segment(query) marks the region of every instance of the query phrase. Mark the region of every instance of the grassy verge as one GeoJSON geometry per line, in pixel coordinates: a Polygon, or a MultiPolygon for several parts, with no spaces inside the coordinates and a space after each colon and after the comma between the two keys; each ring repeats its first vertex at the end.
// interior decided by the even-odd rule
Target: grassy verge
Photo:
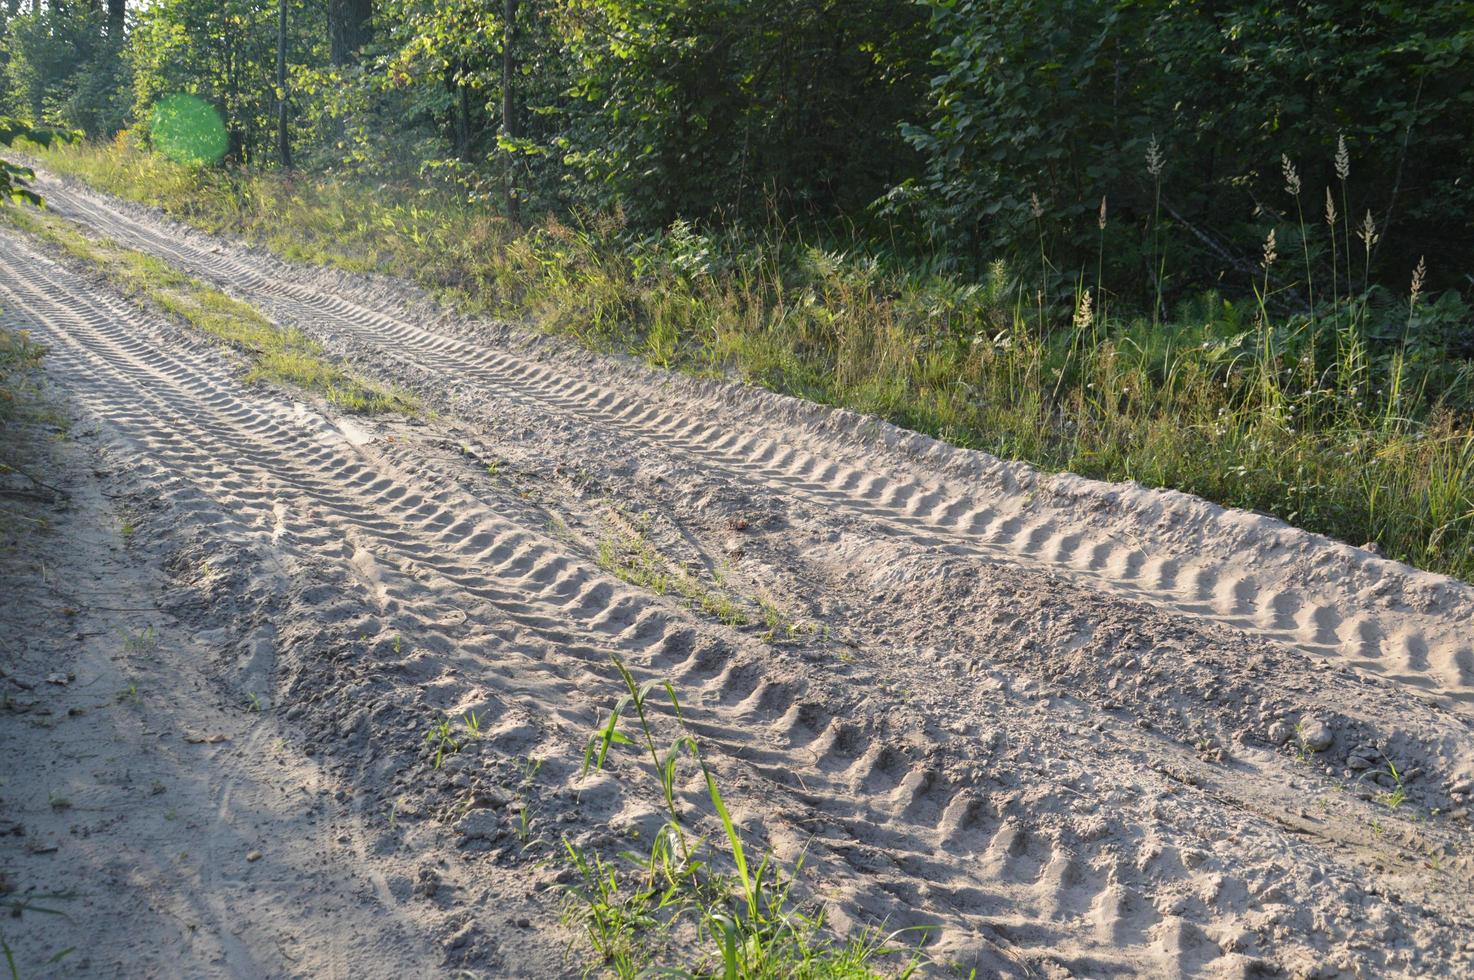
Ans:
{"type": "MultiPolygon", "coordinates": [[[[26,331],[0,327],[0,475],[18,474],[36,488],[47,489],[47,485],[24,469],[20,458],[22,440],[10,430],[39,421],[47,414],[37,403],[31,376],[40,366],[45,351],[42,346],[34,342],[26,331]]],[[[28,516],[19,518],[0,507],[0,529],[6,529],[14,518],[30,522],[35,519],[28,516]]],[[[10,496],[31,496],[24,490],[9,490],[0,487],[0,502],[10,496]]],[[[0,205],[0,213],[6,208],[0,205]]]]}
{"type": "Polygon", "coordinates": [[[320,394],[330,403],[346,412],[371,414],[390,412],[412,414],[418,410],[412,397],[363,380],[326,358],[320,346],[298,330],[277,328],[253,308],[177,271],[161,260],[110,241],[89,238],[52,214],[9,207],[0,212],[0,218],[94,267],[128,295],[147,299],[197,329],[245,353],[250,359],[247,381],[266,381],[320,394]]]}
{"type": "Polygon", "coordinates": [[[1079,292],[1072,323],[1054,323],[1041,313],[1034,287],[999,263],[979,282],[909,271],[799,241],[784,227],[757,234],[705,235],[679,223],[657,238],[633,239],[609,216],[573,225],[551,218],[526,229],[432,189],[377,186],[327,178],[189,170],[121,144],[50,150],[46,165],[126,198],[155,204],[207,230],[242,236],[290,258],[411,277],[469,311],[509,316],[599,349],[626,351],[661,367],[737,378],[806,398],[875,414],[960,445],[1083,475],[1184,490],[1223,504],[1271,513],[1304,528],[1355,543],[1376,542],[1389,555],[1432,570],[1474,579],[1474,364],[1408,339],[1468,330],[1453,307],[1424,297],[1338,296],[1334,309],[1317,315],[1282,314],[1293,298],[1275,296],[1267,275],[1252,287],[1264,298],[1243,304],[1208,295],[1163,323],[1107,315],[1101,296],[1079,292]]]}
{"type": "Polygon", "coordinates": [[[33,341],[27,332],[0,327],[0,426],[7,424],[23,410],[26,386],[25,377],[29,372],[39,367],[44,353],[44,348],[33,341]]]}

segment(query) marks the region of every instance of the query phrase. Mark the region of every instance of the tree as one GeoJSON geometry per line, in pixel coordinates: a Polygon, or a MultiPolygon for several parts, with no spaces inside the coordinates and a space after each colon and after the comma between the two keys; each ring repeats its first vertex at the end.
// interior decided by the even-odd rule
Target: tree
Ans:
{"type": "MultiPolygon", "coordinates": [[[[280,0],[155,0],[136,9],[128,40],[129,61],[134,67],[134,115],[145,130],[154,105],[173,93],[191,93],[211,103],[221,112],[229,138],[228,158],[237,162],[256,163],[277,158],[280,126],[276,71],[280,0]]],[[[326,48],[319,17],[324,8],[313,0],[288,0],[287,54],[293,57],[322,58],[326,48]]],[[[288,62],[286,76],[289,83],[295,77],[296,63],[288,62]]],[[[294,121],[288,112],[289,131],[294,121]]]]}
{"type": "Polygon", "coordinates": [[[287,9],[287,0],[278,0],[278,16],[276,58],[277,145],[278,161],[283,168],[291,168],[292,161],[288,123],[288,99],[286,67],[288,14],[287,9]]]}
{"type": "Polygon", "coordinates": [[[124,125],[131,100],[131,79],[128,65],[122,56],[122,39],[108,37],[105,14],[90,4],[49,5],[36,12],[20,15],[8,21],[4,44],[6,58],[4,67],[11,112],[34,122],[62,129],[80,129],[90,136],[109,136],[124,125]]]}
{"type": "Polygon", "coordinates": [[[336,67],[342,67],[353,63],[364,45],[372,39],[372,23],[373,9],[372,0],[329,0],[328,7],[329,42],[330,63],[336,67]]]}

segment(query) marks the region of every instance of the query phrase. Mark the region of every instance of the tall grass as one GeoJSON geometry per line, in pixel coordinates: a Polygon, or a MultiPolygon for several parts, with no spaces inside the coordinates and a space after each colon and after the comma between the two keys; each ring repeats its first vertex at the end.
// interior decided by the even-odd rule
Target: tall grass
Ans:
{"type": "MultiPolygon", "coordinates": [[[[780,225],[759,232],[702,233],[679,222],[657,237],[635,238],[614,215],[548,218],[524,229],[434,189],[376,186],[327,178],[187,170],[125,145],[64,147],[47,153],[47,164],[121,196],[151,203],[208,230],[240,235],[290,258],[410,276],[466,310],[510,317],[599,349],[627,352],[664,368],[738,378],[782,392],[879,415],[912,429],[1050,469],[1184,490],[1223,504],[1271,513],[1304,528],[1358,544],[1375,541],[1391,557],[1466,578],[1474,577],[1474,432],[1467,406],[1474,379],[1470,366],[1408,343],[1413,324],[1434,323],[1435,305],[1417,295],[1390,297],[1364,288],[1376,226],[1361,223],[1362,290],[1353,290],[1345,165],[1338,160],[1343,222],[1327,219],[1336,257],[1348,263],[1331,305],[1303,307],[1312,282],[1277,284],[1266,270],[1252,303],[1208,295],[1179,307],[1171,318],[1106,316],[1104,296],[1047,333],[1032,324],[1041,290],[997,262],[980,281],[892,268],[861,252],[817,247],[780,225]]],[[[1300,247],[1309,268],[1309,229],[1300,217],[1300,247]]],[[[1153,253],[1160,285],[1165,256],[1153,253]]]]}

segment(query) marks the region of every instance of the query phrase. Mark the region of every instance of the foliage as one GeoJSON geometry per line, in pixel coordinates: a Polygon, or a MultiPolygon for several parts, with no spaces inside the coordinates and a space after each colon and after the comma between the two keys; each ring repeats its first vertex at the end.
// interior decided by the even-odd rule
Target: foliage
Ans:
{"type": "MultiPolygon", "coordinates": [[[[1348,280],[1349,226],[1335,246],[1316,217],[1328,188],[1344,221],[1373,213],[1378,239],[1354,280],[1400,290],[1419,255],[1430,254],[1429,287],[1469,287],[1454,257],[1474,249],[1474,91],[1462,82],[1474,69],[1474,0],[1432,4],[1314,0],[1288,5],[1244,0],[1208,5],[1161,0],[931,0],[901,5],[861,0],[380,0],[363,51],[334,58],[326,26],[348,6],[339,0],[289,0],[286,45],[290,132],[304,167],[435,182],[521,212],[619,211],[632,231],[648,233],[680,219],[699,227],[800,217],[808,229],[980,277],[995,257],[1041,259],[1046,325],[1062,323],[1076,278],[1154,316],[1209,284],[1248,297],[1261,240],[1275,226],[1283,249],[1303,260],[1276,305],[1280,313],[1309,306],[1308,278],[1348,280]],[[1281,160],[1301,168],[1304,194],[1286,193],[1281,160]],[[1352,179],[1334,162],[1341,146],[1357,170],[1352,179]]],[[[217,108],[230,134],[227,162],[268,164],[274,126],[275,0],[160,0],[137,7],[121,58],[94,4],[48,5],[7,24],[7,93],[23,115],[110,135],[131,100],[131,124],[146,141],[156,103],[184,92],[217,108]]]]}
{"type": "Polygon", "coordinates": [[[4,26],[5,74],[13,110],[35,122],[70,130],[80,130],[91,136],[110,135],[124,125],[130,106],[130,80],[128,67],[122,56],[122,42],[106,35],[107,18],[99,8],[86,4],[48,5],[12,19],[4,26]]]}
{"type": "MultiPolygon", "coordinates": [[[[0,159],[0,205],[25,202],[36,205],[41,204],[41,198],[28,188],[28,182],[35,174],[28,168],[0,159]]],[[[0,116],[0,146],[7,146],[21,139],[43,147],[58,141],[71,138],[72,134],[62,133],[52,130],[32,127],[11,118],[0,116]]]]}
{"type": "MultiPolygon", "coordinates": [[[[1471,573],[1470,411],[1474,411],[1474,330],[1465,257],[1474,247],[1474,111],[1474,1],[1441,4],[1131,0],[934,0],[900,7],[871,0],[383,0],[368,44],[351,59],[330,57],[323,0],[290,0],[287,52],[292,133],[305,173],[282,175],[240,166],[269,165],[275,20],[270,0],[159,0],[138,10],[125,49],[133,80],[133,127],[114,149],[63,153],[52,160],[121,193],[160,203],[208,227],[252,236],[290,256],[413,276],[470,309],[509,315],[677,370],[729,374],[1053,468],[1176,487],[1354,541],[1376,540],[1393,555],[1459,575],[1471,573]],[[145,154],[154,106],[181,91],[207,100],[225,121],[230,150],[220,168],[175,167],[145,154]]],[[[59,38],[96,22],[79,4],[40,13],[59,38]]],[[[26,17],[10,22],[9,96],[30,99],[15,58],[26,17]]],[[[20,67],[45,63],[37,39],[20,67]]]]}
{"type": "MultiPolygon", "coordinates": [[[[140,8],[129,37],[128,51],[134,74],[134,125],[145,134],[156,102],[180,92],[197,96],[219,109],[228,133],[228,159],[238,162],[269,161],[276,93],[274,79],[277,3],[273,0],[158,0],[140,8]]],[[[326,50],[326,37],[322,35],[320,5],[314,0],[296,0],[288,5],[291,34],[288,43],[292,65],[299,64],[303,57],[321,58],[326,50]]]]}
{"type": "MultiPolygon", "coordinates": [[[[1152,263],[1141,254],[1142,232],[1153,219],[1155,182],[1145,163],[1154,136],[1161,148],[1177,282],[1200,282],[1254,261],[1268,222],[1295,216],[1278,166],[1282,156],[1305,167],[1309,210],[1318,212],[1324,186],[1354,220],[1371,207],[1383,229],[1374,262],[1399,282],[1421,254],[1465,255],[1474,244],[1474,191],[1465,177],[1474,161],[1474,94],[1464,82],[1474,70],[1474,3],[1359,3],[1347,0],[1270,3],[1185,4],[1160,0],[927,0],[936,47],[927,119],[906,129],[907,139],[926,157],[925,169],[891,196],[892,210],[922,214],[931,233],[976,256],[1030,250],[1037,234],[1031,196],[1036,195],[1055,232],[1050,244],[1064,281],[1095,265],[1098,203],[1107,197],[1113,219],[1106,244],[1118,285],[1149,283],[1152,263]],[[1332,162],[1343,133],[1356,162],[1356,197],[1343,203],[1332,162]]],[[[1330,260],[1324,235],[1309,245],[1319,262],[1330,260]]],[[[1455,283],[1458,266],[1445,262],[1435,281],[1455,283]]]]}
{"type": "Polygon", "coordinates": [[[910,156],[898,139],[897,125],[913,108],[921,90],[914,71],[924,63],[927,42],[919,14],[912,6],[854,0],[771,0],[762,4],[736,0],[568,0],[555,7],[555,25],[575,68],[559,141],[579,186],[592,190],[585,203],[618,201],[634,219],[663,225],[678,217],[698,219],[720,212],[734,218],[761,212],[770,203],[783,213],[854,213],[903,173],[910,156]]]}

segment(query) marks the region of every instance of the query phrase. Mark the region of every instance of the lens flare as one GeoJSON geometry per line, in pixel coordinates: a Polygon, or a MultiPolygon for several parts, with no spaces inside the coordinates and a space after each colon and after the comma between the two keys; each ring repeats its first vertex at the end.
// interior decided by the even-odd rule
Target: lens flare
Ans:
{"type": "Polygon", "coordinates": [[[164,98],[157,103],[152,113],[151,128],[154,146],[162,153],[177,162],[195,165],[212,165],[220,162],[227,150],[227,135],[222,119],[214,107],[199,97],[187,94],[175,94],[164,98]]]}

